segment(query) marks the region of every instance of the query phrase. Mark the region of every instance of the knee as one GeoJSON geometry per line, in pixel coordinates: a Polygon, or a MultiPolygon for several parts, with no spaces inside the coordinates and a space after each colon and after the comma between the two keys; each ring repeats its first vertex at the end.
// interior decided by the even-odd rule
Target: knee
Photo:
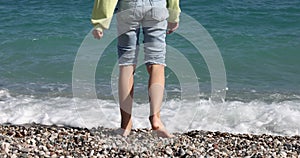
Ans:
{"type": "Polygon", "coordinates": [[[147,66],[147,70],[150,75],[154,72],[164,72],[164,70],[165,66],[160,64],[150,64],[148,65],[147,66]]]}

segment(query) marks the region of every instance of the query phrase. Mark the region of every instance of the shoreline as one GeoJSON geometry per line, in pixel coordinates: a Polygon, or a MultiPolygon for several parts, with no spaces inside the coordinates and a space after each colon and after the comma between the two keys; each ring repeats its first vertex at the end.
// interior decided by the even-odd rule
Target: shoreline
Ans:
{"type": "Polygon", "coordinates": [[[300,136],[282,136],[262,134],[263,135],[245,134],[235,134],[223,132],[216,132],[196,130],[183,133],[174,133],[175,138],[159,138],[154,135],[150,129],[133,129],[131,133],[127,138],[116,134],[115,129],[101,127],[89,129],[76,127],[38,124],[31,123],[22,125],[4,124],[0,124],[0,142],[1,148],[0,157],[32,157],[36,156],[43,157],[110,157],[197,157],[204,157],[208,156],[217,157],[293,157],[297,158],[300,157],[300,136]]]}

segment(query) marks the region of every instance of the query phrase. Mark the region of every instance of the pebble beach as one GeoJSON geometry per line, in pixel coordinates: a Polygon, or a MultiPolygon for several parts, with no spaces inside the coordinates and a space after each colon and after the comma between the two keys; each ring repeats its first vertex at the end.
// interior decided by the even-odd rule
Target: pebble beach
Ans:
{"type": "Polygon", "coordinates": [[[116,134],[117,129],[112,129],[101,127],[91,129],[51,125],[44,125],[32,123],[32,124],[15,125],[11,124],[2,124],[0,127],[0,142],[1,148],[0,157],[9,157],[13,158],[22,157],[61,157],[129,157],[218,157],[291,157],[300,158],[300,136],[281,136],[269,135],[235,134],[218,132],[202,131],[191,131],[184,133],[172,133],[176,136],[172,138],[158,138],[153,131],[149,129],[133,129],[130,135],[126,137],[116,134]]]}

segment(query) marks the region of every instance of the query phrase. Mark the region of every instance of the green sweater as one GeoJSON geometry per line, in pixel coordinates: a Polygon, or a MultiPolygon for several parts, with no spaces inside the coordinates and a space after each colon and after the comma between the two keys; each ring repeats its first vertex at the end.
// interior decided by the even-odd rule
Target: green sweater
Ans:
{"type": "MultiPolygon", "coordinates": [[[[94,28],[100,31],[103,31],[103,29],[108,29],[111,22],[112,17],[116,6],[118,1],[119,0],[95,0],[94,3],[94,5],[92,13],[91,21],[94,26],[94,28]]],[[[179,16],[181,11],[179,5],[179,0],[166,0],[167,2],[167,7],[169,11],[169,15],[168,21],[174,23],[179,22],[179,16]]]]}

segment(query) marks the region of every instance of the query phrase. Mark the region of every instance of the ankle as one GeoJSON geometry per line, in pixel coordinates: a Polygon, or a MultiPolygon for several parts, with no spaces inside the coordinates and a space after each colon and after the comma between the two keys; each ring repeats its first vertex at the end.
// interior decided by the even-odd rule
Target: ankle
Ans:
{"type": "Polygon", "coordinates": [[[127,130],[131,130],[132,126],[132,122],[131,118],[127,119],[122,119],[121,121],[121,125],[120,125],[122,129],[127,130]]]}
{"type": "Polygon", "coordinates": [[[149,116],[149,120],[151,124],[151,126],[153,130],[157,130],[163,127],[163,126],[161,122],[160,117],[156,115],[151,115],[153,116],[149,116]]]}
{"type": "Polygon", "coordinates": [[[158,114],[154,114],[150,116],[149,115],[149,119],[150,121],[160,119],[160,115],[158,114]]]}

